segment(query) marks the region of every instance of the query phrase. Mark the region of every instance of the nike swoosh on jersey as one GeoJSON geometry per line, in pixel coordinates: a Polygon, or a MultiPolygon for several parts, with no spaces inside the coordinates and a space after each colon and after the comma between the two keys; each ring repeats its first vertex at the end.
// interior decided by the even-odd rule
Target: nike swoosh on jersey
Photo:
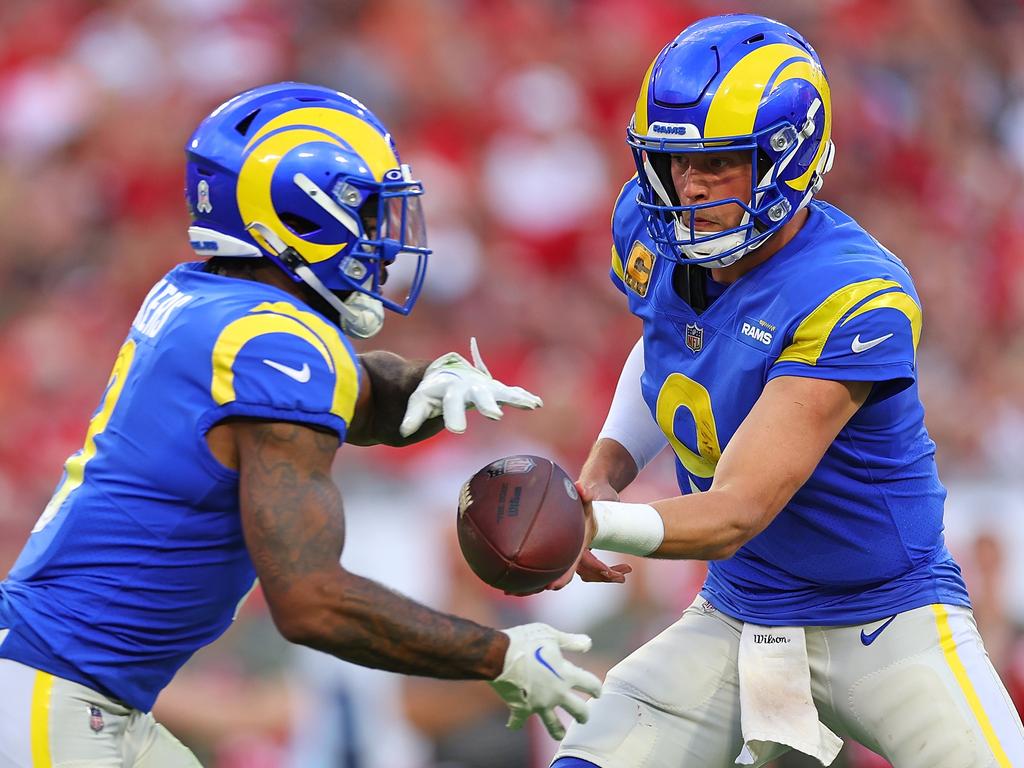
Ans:
{"type": "Polygon", "coordinates": [[[864,646],[868,646],[874,642],[877,638],[894,620],[897,617],[894,615],[888,619],[880,626],[871,633],[866,633],[862,628],[860,637],[861,641],[864,646]]]}
{"type": "Polygon", "coordinates": [[[302,367],[297,369],[270,359],[263,359],[262,362],[272,368],[286,375],[300,383],[305,383],[309,381],[311,377],[311,371],[308,363],[303,363],[302,367]]]}
{"type": "Polygon", "coordinates": [[[893,336],[893,332],[865,342],[861,342],[859,333],[853,340],[851,346],[853,353],[859,353],[868,350],[882,343],[893,336]]]}
{"type": "Polygon", "coordinates": [[[555,670],[541,655],[541,647],[538,647],[535,651],[534,655],[538,662],[546,668],[553,674],[560,679],[562,679],[561,677],[555,670]]]}

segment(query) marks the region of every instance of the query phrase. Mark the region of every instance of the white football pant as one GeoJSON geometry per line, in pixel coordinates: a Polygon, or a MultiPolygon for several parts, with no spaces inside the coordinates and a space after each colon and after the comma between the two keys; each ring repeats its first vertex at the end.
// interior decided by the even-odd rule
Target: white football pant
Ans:
{"type": "MultiPolygon", "coordinates": [[[[805,628],[812,696],[821,722],[844,739],[853,739],[885,757],[896,768],[1024,768],[1024,727],[985,651],[970,609],[934,604],[904,612],[883,628],[884,619],[866,625],[805,628]]],[[[590,702],[590,718],[586,724],[571,724],[556,756],[577,756],[604,768],[732,768],[742,746],[737,659],[743,623],[723,614],[699,597],[678,621],[609,671],[601,697],[590,702]]]]}
{"type": "Polygon", "coordinates": [[[86,687],[6,659],[0,659],[0,768],[202,768],[196,757],[149,714],[130,709],[86,687]]]}

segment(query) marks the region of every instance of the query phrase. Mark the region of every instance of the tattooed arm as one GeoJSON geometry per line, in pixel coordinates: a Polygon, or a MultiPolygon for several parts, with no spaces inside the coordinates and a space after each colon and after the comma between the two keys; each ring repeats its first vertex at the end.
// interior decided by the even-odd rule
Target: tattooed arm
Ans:
{"type": "Polygon", "coordinates": [[[399,430],[410,396],[421,382],[428,363],[409,361],[396,354],[385,351],[373,351],[357,356],[363,368],[360,384],[360,389],[355,413],[346,435],[346,443],[364,446],[382,443],[393,446],[403,446],[426,439],[434,435],[444,427],[443,419],[438,417],[427,420],[419,430],[407,437],[401,437],[399,430]]]}
{"type": "Polygon", "coordinates": [[[336,435],[292,423],[239,421],[232,424],[237,450],[240,502],[245,539],[277,628],[288,639],[358,664],[402,673],[444,678],[491,679],[501,673],[509,638],[501,632],[427,608],[375,582],[346,571],[339,562],[344,541],[344,521],[341,497],[329,471],[339,442],[336,435]]]}

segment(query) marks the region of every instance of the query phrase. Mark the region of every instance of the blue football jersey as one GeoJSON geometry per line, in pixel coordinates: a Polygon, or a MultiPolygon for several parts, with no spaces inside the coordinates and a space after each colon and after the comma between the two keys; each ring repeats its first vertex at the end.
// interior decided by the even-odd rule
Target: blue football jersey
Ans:
{"type": "Polygon", "coordinates": [[[683,494],[708,491],[721,453],[770,380],[781,375],[875,383],[869,399],[838,435],[811,476],[770,525],[729,559],[711,562],[703,593],[715,606],[740,619],[766,625],[843,625],[867,621],[931,603],[970,605],[961,573],[944,544],[942,521],[945,491],[938,479],[932,442],[927,433],[917,385],[916,354],[922,319],[919,299],[905,266],[850,218],[831,205],[813,200],[805,225],[787,246],[725,288],[704,312],[697,314],[673,288],[674,263],[658,255],[636,206],[637,180],[624,186],[613,215],[612,281],[627,295],[630,310],[643,321],[644,365],[641,387],[647,405],[675,452],[678,484],[683,494]]]}
{"type": "Polygon", "coordinates": [[[255,581],[255,572],[244,542],[238,502],[238,474],[222,466],[207,448],[206,433],[225,417],[244,416],[314,425],[336,432],[343,441],[356,404],[359,369],[352,349],[334,325],[288,294],[270,285],[203,272],[201,263],[177,266],[152,289],[142,306],[121,349],[100,404],[88,426],[84,447],[66,462],[63,477],[10,574],[0,586],[0,627],[9,627],[0,655],[97,690],[147,712],[159,693],[194,652],[223,634],[255,581]]]}

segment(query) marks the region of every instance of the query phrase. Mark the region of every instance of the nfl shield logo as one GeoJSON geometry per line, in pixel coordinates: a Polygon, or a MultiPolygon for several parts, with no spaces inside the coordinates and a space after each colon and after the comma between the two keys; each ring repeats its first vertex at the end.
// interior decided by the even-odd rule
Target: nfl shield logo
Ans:
{"type": "Polygon", "coordinates": [[[89,706],[90,715],[90,719],[89,721],[90,729],[97,733],[103,730],[104,726],[104,721],[102,716],[102,712],[97,706],[89,706]]]}
{"type": "Polygon", "coordinates": [[[534,461],[530,456],[521,456],[508,457],[497,461],[491,464],[487,469],[489,477],[497,477],[510,474],[523,474],[527,473],[533,469],[535,465],[534,461]]]}
{"type": "Polygon", "coordinates": [[[513,474],[526,473],[534,468],[535,462],[530,458],[526,456],[514,456],[504,459],[504,470],[506,474],[513,474]]]}
{"type": "Polygon", "coordinates": [[[686,346],[694,353],[699,353],[703,345],[703,328],[695,323],[688,323],[685,328],[685,334],[686,346]]]}

